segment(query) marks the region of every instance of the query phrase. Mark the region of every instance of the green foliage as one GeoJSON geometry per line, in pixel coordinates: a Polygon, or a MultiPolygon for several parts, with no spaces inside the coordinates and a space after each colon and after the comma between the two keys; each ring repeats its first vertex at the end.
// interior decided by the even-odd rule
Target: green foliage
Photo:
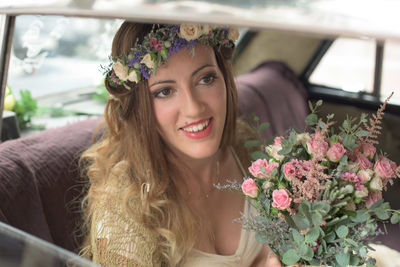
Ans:
{"type": "Polygon", "coordinates": [[[95,88],[99,89],[92,95],[92,98],[100,101],[105,103],[107,100],[109,96],[109,94],[105,86],[104,82],[102,83],[95,88]]]}
{"type": "Polygon", "coordinates": [[[282,260],[284,264],[288,265],[292,265],[296,263],[300,260],[300,257],[295,249],[288,249],[283,255],[283,256],[282,260]]]}
{"type": "Polygon", "coordinates": [[[29,90],[25,89],[27,90],[21,90],[19,91],[20,95],[20,99],[16,101],[13,110],[16,113],[18,121],[19,127],[21,129],[26,129],[29,125],[31,121],[31,118],[35,115],[37,108],[37,102],[32,96],[29,90]]]}
{"type": "Polygon", "coordinates": [[[336,254],[335,258],[338,265],[342,267],[347,267],[349,265],[350,261],[350,254],[348,253],[341,252],[337,254],[336,254]]]}

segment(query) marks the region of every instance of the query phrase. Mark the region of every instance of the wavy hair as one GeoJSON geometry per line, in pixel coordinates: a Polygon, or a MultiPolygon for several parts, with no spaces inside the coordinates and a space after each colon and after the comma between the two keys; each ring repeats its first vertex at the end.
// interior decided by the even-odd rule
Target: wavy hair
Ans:
{"type": "MultiPolygon", "coordinates": [[[[106,87],[111,96],[106,105],[104,114],[105,124],[103,137],[82,154],[81,161],[90,182],[88,192],[83,202],[86,229],[90,229],[91,219],[94,212],[96,203],[100,200],[110,177],[123,177],[126,190],[122,191],[121,206],[127,214],[133,214],[134,210],[130,203],[140,204],[140,223],[159,234],[161,242],[157,245],[162,254],[162,261],[171,266],[179,265],[183,261],[195,244],[197,228],[194,216],[179,194],[171,175],[176,167],[173,154],[168,148],[157,131],[156,121],[152,105],[152,99],[148,86],[147,80],[142,80],[137,83],[127,83],[132,88],[128,91],[124,86],[114,87],[107,83],[105,78],[106,87]],[[149,193],[142,194],[142,184],[150,184],[149,193]],[[139,195],[142,201],[136,200],[139,195]]],[[[223,134],[220,147],[224,148],[234,143],[235,138],[236,126],[237,93],[231,69],[231,60],[233,49],[214,48],[215,55],[220,69],[224,77],[227,91],[227,112],[223,134]]],[[[140,43],[143,39],[153,28],[158,26],[128,22],[124,22],[113,39],[112,52],[112,57],[120,57],[129,53],[130,49],[135,45],[137,39],[140,43]]]]}

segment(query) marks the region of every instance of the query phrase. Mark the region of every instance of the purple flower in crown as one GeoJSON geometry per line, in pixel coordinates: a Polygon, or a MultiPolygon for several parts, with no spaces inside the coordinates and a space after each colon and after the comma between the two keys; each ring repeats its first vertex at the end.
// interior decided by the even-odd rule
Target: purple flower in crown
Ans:
{"type": "Polygon", "coordinates": [[[173,34],[179,31],[180,27],[181,26],[177,25],[173,27],[172,27],[170,31],[171,34],[173,34]]]}
{"type": "Polygon", "coordinates": [[[129,61],[128,66],[131,67],[136,63],[141,61],[141,57],[142,57],[148,52],[146,51],[138,51],[140,52],[136,52],[134,57],[129,61]]]}
{"type": "Polygon", "coordinates": [[[168,54],[168,58],[173,54],[177,53],[183,48],[187,45],[187,41],[185,39],[175,36],[173,40],[173,44],[170,49],[168,54]]]}
{"type": "Polygon", "coordinates": [[[150,76],[146,69],[144,64],[141,64],[140,67],[140,72],[143,76],[144,78],[148,80],[150,77],[150,76]]]}
{"type": "Polygon", "coordinates": [[[197,40],[191,40],[187,43],[186,47],[189,52],[192,48],[196,48],[197,46],[197,40]]]}

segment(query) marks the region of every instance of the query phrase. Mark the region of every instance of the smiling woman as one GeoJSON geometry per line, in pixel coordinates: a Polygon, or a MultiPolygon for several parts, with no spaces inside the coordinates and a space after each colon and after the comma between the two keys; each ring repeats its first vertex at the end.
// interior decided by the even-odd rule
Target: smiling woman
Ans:
{"type": "Polygon", "coordinates": [[[86,213],[87,241],[83,253],[96,262],[109,266],[165,266],[280,266],[278,259],[264,247],[256,242],[254,234],[241,229],[240,224],[233,224],[232,220],[240,217],[242,211],[248,215],[251,211],[250,205],[240,194],[215,190],[213,184],[217,182],[226,183],[226,177],[240,179],[247,174],[242,165],[248,165],[250,160],[246,150],[242,147],[244,135],[235,133],[250,133],[246,126],[236,119],[237,94],[231,71],[230,60],[237,33],[234,29],[192,25],[166,26],[136,24],[125,22],[116,34],[113,43],[113,62],[106,76],[106,86],[111,95],[106,105],[105,118],[105,133],[102,139],[83,154],[82,159],[90,181],[90,187],[85,201],[86,213]]]}

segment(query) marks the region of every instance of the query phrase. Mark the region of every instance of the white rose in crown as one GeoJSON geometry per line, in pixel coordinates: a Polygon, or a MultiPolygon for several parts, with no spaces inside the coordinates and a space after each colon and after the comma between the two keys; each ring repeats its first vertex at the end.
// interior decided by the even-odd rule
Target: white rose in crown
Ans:
{"type": "Polygon", "coordinates": [[[140,62],[141,63],[145,64],[149,69],[154,69],[155,67],[155,62],[151,59],[151,55],[148,53],[147,53],[140,62]]]}
{"type": "Polygon", "coordinates": [[[230,28],[228,34],[228,39],[232,40],[234,43],[239,37],[239,33],[237,29],[235,28],[230,28]]]}
{"type": "Polygon", "coordinates": [[[188,41],[197,39],[203,32],[199,25],[191,24],[182,24],[180,27],[180,36],[188,41]]]}
{"type": "Polygon", "coordinates": [[[128,79],[128,70],[129,70],[128,66],[125,65],[120,62],[117,62],[113,64],[113,69],[116,75],[120,80],[125,81],[128,79]]]}
{"type": "Polygon", "coordinates": [[[138,80],[138,79],[136,71],[132,70],[129,74],[127,80],[131,81],[132,82],[136,82],[137,84],[138,80]]]}

